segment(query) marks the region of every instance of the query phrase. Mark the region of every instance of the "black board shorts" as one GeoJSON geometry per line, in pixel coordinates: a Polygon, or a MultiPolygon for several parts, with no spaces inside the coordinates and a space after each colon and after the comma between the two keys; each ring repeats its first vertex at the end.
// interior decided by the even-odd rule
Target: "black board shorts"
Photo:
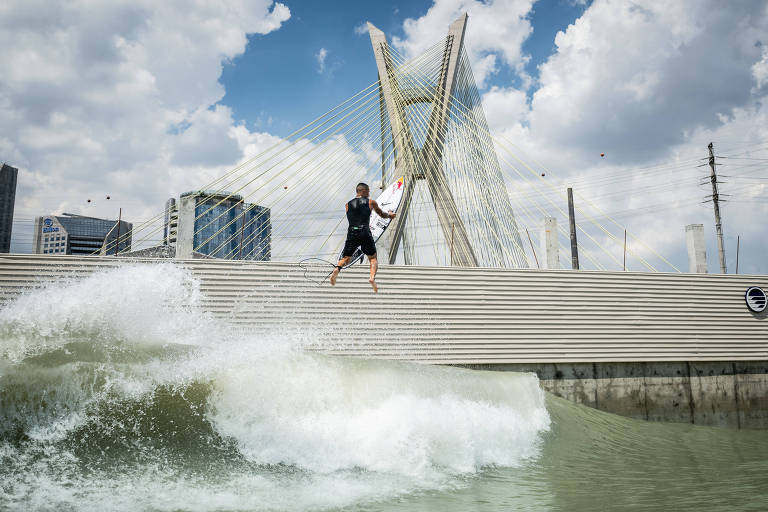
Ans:
{"type": "Polygon", "coordinates": [[[376,247],[369,226],[365,226],[363,227],[349,227],[347,237],[342,254],[342,257],[354,256],[353,255],[359,246],[363,253],[368,256],[376,255],[376,247]]]}

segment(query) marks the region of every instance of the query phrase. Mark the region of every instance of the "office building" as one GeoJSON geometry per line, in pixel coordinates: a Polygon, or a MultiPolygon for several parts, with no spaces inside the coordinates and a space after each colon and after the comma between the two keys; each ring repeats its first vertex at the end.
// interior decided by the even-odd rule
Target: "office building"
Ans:
{"type": "Polygon", "coordinates": [[[174,208],[165,208],[171,213],[165,227],[166,239],[172,239],[172,233],[176,232],[176,256],[182,258],[191,258],[195,253],[223,259],[242,259],[262,261],[269,261],[271,257],[271,213],[269,208],[244,202],[241,196],[218,191],[214,192],[198,191],[181,194],[176,217],[174,208]]]}
{"type": "Polygon", "coordinates": [[[178,228],[178,209],[175,198],[171,198],[166,202],[164,214],[164,224],[163,245],[175,246],[178,228]]]}
{"type": "Polygon", "coordinates": [[[98,253],[106,241],[106,255],[115,254],[116,250],[120,252],[131,251],[131,236],[132,224],[125,221],[110,220],[65,213],[59,216],[50,215],[36,218],[33,235],[33,244],[34,252],[38,254],[79,255],[93,255],[98,253]],[[119,235],[120,239],[119,248],[115,246],[115,241],[119,235]]]}
{"type": "Polygon", "coordinates": [[[2,168],[0,168],[0,253],[6,253],[10,252],[10,248],[14,209],[18,170],[6,164],[2,164],[2,168]]]}

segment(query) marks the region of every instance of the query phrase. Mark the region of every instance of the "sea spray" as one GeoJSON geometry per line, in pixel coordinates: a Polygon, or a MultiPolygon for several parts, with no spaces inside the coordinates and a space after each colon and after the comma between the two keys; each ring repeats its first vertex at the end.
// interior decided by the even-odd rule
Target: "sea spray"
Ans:
{"type": "Polygon", "coordinates": [[[18,509],[72,508],[97,510],[106,501],[115,510],[310,509],[354,505],[422,491],[456,488],[491,467],[515,467],[536,456],[550,419],[534,375],[484,372],[392,362],[333,357],[301,350],[309,334],[294,338],[282,332],[244,332],[203,312],[199,284],[184,270],[173,265],[131,265],[28,293],[0,311],[0,343],[3,365],[0,383],[0,501],[18,509]]]}
{"type": "Polygon", "coordinates": [[[57,348],[64,344],[79,340],[138,343],[186,343],[203,339],[207,320],[200,308],[201,293],[198,282],[187,272],[175,265],[159,264],[155,265],[131,265],[94,274],[84,278],[73,277],[27,293],[0,310],[0,355],[3,359],[17,361],[28,355],[57,348]]]}

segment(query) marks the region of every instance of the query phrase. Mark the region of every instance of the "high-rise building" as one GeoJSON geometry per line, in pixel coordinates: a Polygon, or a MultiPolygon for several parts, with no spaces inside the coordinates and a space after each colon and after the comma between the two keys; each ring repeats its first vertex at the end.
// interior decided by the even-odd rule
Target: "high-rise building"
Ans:
{"type": "Polygon", "coordinates": [[[4,163],[0,169],[0,253],[9,253],[10,247],[15,199],[18,170],[4,163]]]}
{"type": "Polygon", "coordinates": [[[164,224],[163,245],[175,245],[178,228],[178,209],[175,198],[171,198],[166,202],[164,216],[164,224]]]}
{"type": "MultiPolygon", "coordinates": [[[[271,213],[269,208],[244,202],[241,196],[218,191],[214,192],[197,191],[182,194],[180,198],[177,217],[171,216],[165,230],[169,234],[174,231],[173,220],[177,218],[178,226],[176,249],[178,257],[192,257],[194,252],[222,259],[241,259],[267,261],[271,260],[271,213]]],[[[171,207],[166,211],[174,211],[171,207]]]]}
{"type": "Polygon", "coordinates": [[[36,217],[33,236],[33,244],[34,252],[38,254],[49,254],[90,255],[98,253],[106,241],[107,247],[107,254],[113,254],[117,251],[122,252],[131,250],[131,234],[132,224],[124,221],[110,220],[65,213],[59,217],[55,215],[36,217]],[[120,237],[119,248],[115,246],[115,240],[120,237]]]}

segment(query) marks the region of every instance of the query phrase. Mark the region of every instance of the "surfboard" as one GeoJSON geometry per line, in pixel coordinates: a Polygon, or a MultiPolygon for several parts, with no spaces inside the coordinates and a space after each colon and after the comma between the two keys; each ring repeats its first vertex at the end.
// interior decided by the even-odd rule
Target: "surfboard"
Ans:
{"type": "MultiPolygon", "coordinates": [[[[389,186],[375,199],[380,208],[385,212],[391,211],[396,213],[402,199],[405,187],[404,177],[400,177],[389,186]]],[[[386,219],[382,218],[374,211],[372,211],[369,225],[373,239],[377,242],[389,225],[392,219],[386,219]]],[[[359,246],[352,256],[349,263],[342,268],[347,268],[354,264],[364,260],[364,254],[359,246]]],[[[341,259],[342,248],[338,259],[341,259]]]]}

